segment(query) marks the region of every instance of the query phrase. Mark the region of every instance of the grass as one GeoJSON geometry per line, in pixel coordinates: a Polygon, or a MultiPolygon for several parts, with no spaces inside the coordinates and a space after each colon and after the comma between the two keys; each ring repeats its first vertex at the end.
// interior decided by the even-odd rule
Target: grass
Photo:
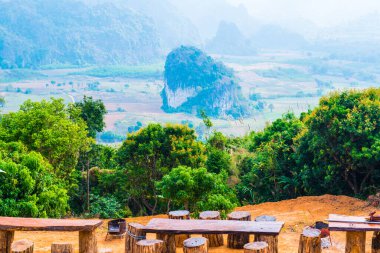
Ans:
{"type": "Polygon", "coordinates": [[[164,67],[163,63],[155,63],[157,64],[146,65],[132,66],[128,65],[114,66],[108,66],[96,67],[81,71],[69,73],[69,75],[83,75],[97,77],[101,78],[112,77],[132,78],[143,79],[161,79],[163,75],[164,67]]]}

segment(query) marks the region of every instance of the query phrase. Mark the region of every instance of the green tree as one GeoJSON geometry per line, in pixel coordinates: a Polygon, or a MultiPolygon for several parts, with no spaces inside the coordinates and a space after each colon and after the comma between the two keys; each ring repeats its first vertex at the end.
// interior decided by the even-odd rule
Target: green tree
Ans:
{"type": "Polygon", "coordinates": [[[214,132],[212,136],[208,139],[207,144],[207,156],[206,167],[209,172],[218,173],[222,171],[230,172],[231,162],[231,157],[227,150],[227,138],[220,132],[214,132]]]}
{"type": "Polygon", "coordinates": [[[378,170],[380,163],[380,89],[371,88],[366,90],[360,91],[351,90],[339,93],[335,92],[321,99],[318,107],[313,110],[310,114],[305,116],[305,122],[307,129],[299,138],[299,146],[298,151],[303,172],[305,189],[311,194],[322,189],[329,189],[328,191],[334,193],[352,193],[356,195],[364,193],[367,187],[371,184],[378,187],[379,174],[378,170]],[[320,189],[313,189],[315,181],[322,186],[320,189]]]}
{"type": "Polygon", "coordinates": [[[171,169],[181,165],[193,167],[198,167],[203,166],[205,159],[205,148],[203,144],[197,140],[194,130],[185,125],[168,125],[164,127],[158,124],[151,124],[146,127],[133,134],[129,134],[118,151],[116,156],[116,160],[122,168],[127,179],[125,184],[123,190],[129,197],[131,208],[134,212],[153,213],[156,211],[159,199],[159,194],[156,190],[155,186],[155,182],[161,180],[163,176],[168,173],[171,169]]]}
{"type": "Polygon", "coordinates": [[[22,104],[19,111],[10,113],[3,116],[0,122],[0,139],[6,142],[21,141],[29,150],[33,150],[42,154],[50,162],[54,169],[54,173],[61,178],[70,179],[70,175],[73,171],[78,161],[80,152],[88,148],[91,141],[87,136],[86,124],[79,118],[73,118],[62,99],[55,99],[53,98],[49,101],[43,100],[40,102],[33,102],[29,100],[22,104]]]}
{"type": "Polygon", "coordinates": [[[86,122],[88,131],[88,135],[93,138],[95,138],[98,132],[102,132],[105,126],[104,117],[107,112],[104,104],[102,100],[95,100],[91,97],[84,96],[83,100],[74,104],[74,107],[80,109],[80,117],[86,122]]]}
{"type": "Polygon", "coordinates": [[[0,216],[31,217],[61,217],[66,214],[69,209],[67,191],[64,184],[61,180],[54,176],[53,167],[44,159],[42,155],[36,152],[28,152],[27,148],[19,142],[14,142],[6,143],[0,140],[0,168],[6,172],[0,174],[0,216]]]}
{"type": "Polygon", "coordinates": [[[182,166],[173,169],[169,174],[165,175],[161,181],[157,183],[157,187],[161,192],[164,198],[168,199],[168,208],[169,210],[171,201],[175,207],[184,208],[191,211],[201,211],[206,209],[226,211],[233,209],[235,206],[235,196],[228,187],[225,182],[227,178],[216,174],[207,172],[207,169],[203,168],[193,168],[182,166]]]}
{"type": "Polygon", "coordinates": [[[303,131],[304,127],[303,123],[292,114],[288,113],[268,126],[263,131],[251,134],[251,143],[248,149],[253,153],[245,161],[239,164],[241,172],[246,173],[241,175],[241,183],[237,186],[240,200],[244,203],[257,203],[272,200],[278,200],[295,197],[301,194],[301,182],[297,163],[295,137],[303,131]]]}

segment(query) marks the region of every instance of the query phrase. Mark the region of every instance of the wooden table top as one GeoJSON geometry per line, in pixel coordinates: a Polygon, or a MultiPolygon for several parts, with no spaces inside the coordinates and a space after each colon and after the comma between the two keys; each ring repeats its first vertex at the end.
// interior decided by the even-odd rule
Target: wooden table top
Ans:
{"type": "Polygon", "coordinates": [[[262,222],[246,221],[224,220],[175,220],[171,219],[153,218],[142,230],[148,233],[157,233],[180,234],[228,234],[237,233],[260,234],[279,234],[281,230],[284,225],[284,222],[262,222]]]}
{"type": "Polygon", "coordinates": [[[49,219],[27,218],[3,217],[0,217],[0,230],[7,231],[90,231],[98,227],[102,224],[102,220],[64,219],[49,219]]]}
{"type": "Polygon", "coordinates": [[[370,222],[366,220],[366,217],[360,216],[346,216],[342,215],[330,214],[328,219],[329,225],[329,229],[332,231],[380,231],[380,223],[378,222],[370,222]]]}

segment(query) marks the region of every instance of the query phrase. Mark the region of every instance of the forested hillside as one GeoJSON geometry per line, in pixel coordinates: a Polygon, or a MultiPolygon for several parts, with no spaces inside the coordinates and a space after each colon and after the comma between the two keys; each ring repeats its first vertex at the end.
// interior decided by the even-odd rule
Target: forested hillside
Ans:
{"type": "Polygon", "coordinates": [[[14,1],[0,1],[0,68],[30,68],[53,64],[60,65],[119,64],[131,64],[151,62],[157,59],[160,55],[160,41],[153,21],[149,18],[127,8],[120,9],[111,3],[89,6],[80,1],[74,0],[51,1],[47,0],[18,0],[14,1]]]}
{"type": "Polygon", "coordinates": [[[194,47],[187,47],[181,46],[170,53],[167,57],[165,65],[165,86],[162,92],[163,104],[163,109],[167,112],[185,112],[199,115],[201,111],[205,111],[209,115],[215,117],[225,117],[230,116],[234,118],[240,118],[249,114],[245,99],[242,95],[240,87],[232,69],[225,66],[222,62],[218,62],[200,50],[194,47]]]}
{"type": "Polygon", "coordinates": [[[171,209],[185,208],[196,213],[203,210],[220,210],[224,214],[237,206],[292,198],[305,195],[340,194],[364,197],[378,190],[380,177],[380,89],[371,88],[366,90],[335,92],[323,97],[316,108],[304,113],[299,117],[289,113],[269,124],[264,130],[241,137],[228,137],[212,129],[212,120],[203,114],[204,123],[208,130],[206,140],[201,141],[189,125],[162,125],[152,123],[136,132],[127,135],[127,139],[117,148],[94,143],[94,136],[103,129],[105,110],[102,101],[86,97],[82,101],[67,105],[61,100],[34,102],[28,101],[22,105],[19,111],[2,115],[0,122],[0,169],[6,173],[0,173],[0,216],[60,217],[68,215],[99,216],[103,218],[163,213],[171,209]]]}

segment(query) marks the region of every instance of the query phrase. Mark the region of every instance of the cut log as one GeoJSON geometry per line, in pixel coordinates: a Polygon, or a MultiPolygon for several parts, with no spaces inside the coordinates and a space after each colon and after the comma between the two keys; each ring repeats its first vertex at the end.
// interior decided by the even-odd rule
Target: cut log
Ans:
{"type": "MultiPolygon", "coordinates": [[[[244,245],[248,243],[249,241],[249,234],[229,234],[227,238],[227,246],[228,248],[239,249],[243,249],[244,245]]],[[[250,212],[238,211],[231,213],[227,215],[227,219],[230,220],[249,221],[251,220],[251,216],[250,212]]]]}
{"type": "Polygon", "coordinates": [[[142,240],[138,242],[137,241],[136,247],[137,245],[137,253],[163,253],[164,245],[164,241],[160,240],[142,240]]]}
{"type": "Polygon", "coordinates": [[[33,253],[34,244],[32,241],[23,239],[25,240],[22,240],[16,241],[12,243],[12,248],[11,252],[14,253],[33,253]]]}
{"type": "Polygon", "coordinates": [[[95,230],[91,231],[79,231],[79,253],[98,253],[97,245],[97,241],[96,237],[95,230]]]}
{"type": "MultiPolygon", "coordinates": [[[[186,210],[179,210],[177,211],[173,211],[169,212],[169,219],[190,220],[190,212],[186,210]]],[[[191,237],[189,236],[191,235],[184,234],[180,234],[175,236],[175,243],[176,247],[182,247],[183,245],[183,241],[191,237]]]]}
{"type": "Polygon", "coordinates": [[[322,252],[321,241],[321,232],[320,230],[308,227],[309,228],[305,228],[300,236],[298,253],[320,253],[322,252]]]}
{"type": "Polygon", "coordinates": [[[266,242],[268,245],[268,253],[278,253],[278,235],[262,234],[255,234],[255,242],[266,242]]]}
{"type": "Polygon", "coordinates": [[[73,245],[69,243],[53,243],[51,246],[51,253],[74,253],[73,245]]]}
{"type": "Polygon", "coordinates": [[[363,253],[365,252],[365,248],[366,232],[359,232],[349,231],[351,232],[346,232],[346,247],[345,252],[348,253],[363,253]]]}
{"type": "Polygon", "coordinates": [[[268,245],[266,242],[252,242],[254,243],[249,243],[244,245],[244,253],[268,253],[269,246],[268,245]]]}
{"type": "Polygon", "coordinates": [[[145,227],[141,224],[137,223],[129,223],[127,227],[127,232],[125,242],[125,252],[128,253],[137,253],[137,249],[136,244],[138,241],[146,239],[146,233],[141,230],[145,227]]]}
{"type": "Polygon", "coordinates": [[[157,235],[157,239],[160,240],[162,240],[164,243],[163,248],[163,252],[166,253],[176,253],[175,235],[171,234],[166,234],[158,233],[157,235]]]}
{"type": "Polygon", "coordinates": [[[14,239],[14,232],[12,231],[0,231],[0,253],[11,253],[11,246],[14,239]]]}
{"type": "Polygon", "coordinates": [[[373,233],[372,242],[372,251],[370,252],[375,253],[380,253],[380,232],[378,231],[373,233]]]}
{"type": "MultiPolygon", "coordinates": [[[[209,244],[207,245],[210,247],[218,247],[223,245],[224,244],[223,239],[223,235],[221,234],[202,234],[202,236],[207,239],[208,239],[209,244]]],[[[200,213],[199,218],[203,220],[220,220],[220,213],[217,211],[205,211],[200,213]]]]}
{"type": "Polygon", "coordinates": [[[188,239],[183,242],[183,252],[186,253],[207,253],[208,251],[208,243],[207,239],[203,237],[198,237],[200,238],[192,238],[188,239]]]}

